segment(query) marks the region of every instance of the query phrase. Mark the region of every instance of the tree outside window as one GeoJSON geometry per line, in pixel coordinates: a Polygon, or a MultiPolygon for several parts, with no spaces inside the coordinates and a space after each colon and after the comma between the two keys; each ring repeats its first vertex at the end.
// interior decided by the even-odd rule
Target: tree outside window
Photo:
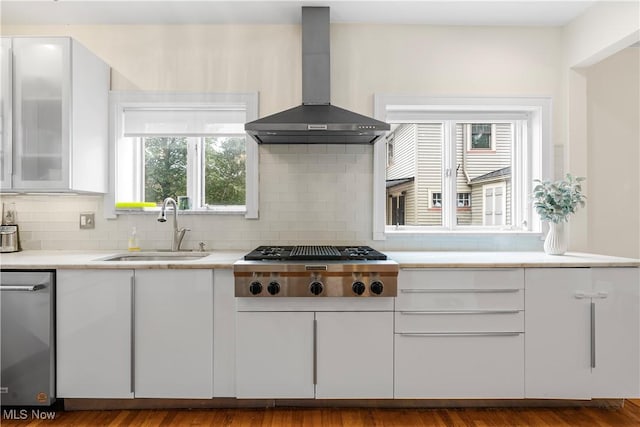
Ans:
{"type": "Polygon", "coordinates": [[[245,191],[246,173],[245,164],[246,160],[245,137],[213,137],[204,139],[204,205],[243,205],[245,201],[245,191]]]}

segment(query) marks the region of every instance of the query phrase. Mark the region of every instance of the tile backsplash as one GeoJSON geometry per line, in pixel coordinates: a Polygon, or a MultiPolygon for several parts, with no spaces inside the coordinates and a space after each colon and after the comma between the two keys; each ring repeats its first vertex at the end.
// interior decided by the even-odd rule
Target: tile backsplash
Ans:
{"type": "MultiPolygon", "coordinates": [[[[184,249],[197,249],[199,242],[204,241],[208,250],[248,250],[262,244],[367,244],[383,250],[539,250],[542,246],[539,236],[506,235],[500,236],[452,235],[389,235],[385,241],[372,241],[372,204],[373,150],[371,146],[323,145],[268,145],[260,147],[260,219],[247,221],[242,215],[228,214],[178,213],[179,226],[189,228],[183,244],[184,249]]],[[[15,202],[22,249],[63,250],[126,250],[131,228],[136,227],[142,250],[169,249],[172,236],[172,222],[160,223],[156,221],[157,213],[147,212],[120,214],[117,219],[104,219],[102,195],[3,195],[2,203],[15,202]],[[78,227],[81,212],[95,212],[95,229],[82,230],[78,227]]]]}

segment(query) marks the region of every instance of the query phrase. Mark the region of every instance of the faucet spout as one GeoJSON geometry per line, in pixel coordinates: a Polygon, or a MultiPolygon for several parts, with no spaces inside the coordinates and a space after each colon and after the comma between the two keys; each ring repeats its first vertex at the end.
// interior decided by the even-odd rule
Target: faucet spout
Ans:
{"type": "Polygon", "coordinates": [[[176,201],[172,198],[169,197],[164,199],[159,216],[157,219],[160,222],[166,222],[166,210],[168,205],[172,205],[173,209],[173,233],[172,244],[171,251],[179,251],[183,239],[185,234],[188,229],[184,228],[180,229],[178,228],[177,217],[177,212],[178,210],[176,201]]]}

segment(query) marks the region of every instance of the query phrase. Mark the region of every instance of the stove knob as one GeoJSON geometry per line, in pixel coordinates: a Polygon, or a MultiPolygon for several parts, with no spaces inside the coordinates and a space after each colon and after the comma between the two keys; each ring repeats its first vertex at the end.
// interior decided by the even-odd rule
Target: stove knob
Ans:
{"type": "Polygon", "coordinates": [[[365,284],[363,282],[359,281],[355,281],[354,283],[353,281],[352,288],[353,292],[358,295],[362,295],[365,292],[366,288],[365,284]]]}
{"type": "Polygon", "coordinates": [[[375,281],[371,283],[371,292],[377,295],[378,295],[382,294],[384,287],[382,282],[380,281],[375,281]]]}
{"type": "Polygon", "coordinates": [[[310,292],[314,295],[318,295],[322,293],[323,291],[323,285],[322,283],[318,281],[315,281],[311,283],[309,287],[310,292]]]}
{"type": "Polygon", "coordinates": [[[249,287],[249,290],[252,295],[257,295],[261,293],[262,291],[262,285],[260,282],[256,281],[255,281],[251,283],[249,287]]]}
{"type": "Polygon", "coordinates": [[[278,282],[274,281],[271,281],[267,287],[267,290],[269,294],[274,295],[278,294],[280,291],[280,286],[278,282]]]}

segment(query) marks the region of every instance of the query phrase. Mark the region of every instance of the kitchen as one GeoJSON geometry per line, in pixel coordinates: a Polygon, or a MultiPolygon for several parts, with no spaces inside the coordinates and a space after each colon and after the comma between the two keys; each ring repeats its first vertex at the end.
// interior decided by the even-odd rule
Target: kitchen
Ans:
{"type": "MultiPolygon", "coordinates": [[[[637,47],[629,47],[638,41],[637,3],[607,4],[586,2],[578,13],[562,22],[532,25],[524,22],[507,26],[494,20],[491,24],[446,21],[446,6],[422,11],[424,16],[444,14],[441,22],[384,21],[373,12],[369,22],[341,10],[338,2],[331,2],[331,103],[374,117],[374,96],[386,94],[481,97],[547,97],[552,99],[551,138],[555,165],[548,178],[561,178],[565,170],[586,178],[587,206],[571,218],[570,251],[640,258],[637,120],[637,77],[637,47]],[[609,210],[609,198],[624,200],[625,210],[609,210]],[[624,119],[625,126],[608,117],[614,113],[624,119]]],[[[101,17],[99,11],[118,11],[117,3],[96,11],[91,21],[74,20],[67,2],[3,2],[3,36],[71,36],[110,66],[110,90],[231,93],[259,93],[259,118],[298,105],[302,99],[300,5],[249,4],[243,7],[214,2],[211,21],[196,21],[197,12],[171,5],[156,20],[127,5],[128,15],[118,18],[101,17]],[[23,3],[34,3],[34,9],[18,9],[12,16],[9,12],[23,3]]],[[[376,171],[372,161],[382,146],[379,142],[374,147],[361,145],[260,145],[254,220],[241,213],[208,214],[180,212],[179,225],[189,229],[182,246],[195,251],[203,241],[207,250],[235,260],[260,245],[369,245],[398,261],[395,252],[474,251],[542,251],[541,233],[410,233],[382,227],[384,241],[372,236],[380,228],[376,171]]],[[[82,194],[4,195],[4,203],[15,203],[23,252],[2,258],[3,268],[13,259],[24,267],[44,264],[48,269],[91,264],[98,257],[126,251],[133,226],[143,251],[170,248],[171,223],[156,222],[157,212],[122,211],[113,216],[113,197],[82,194]],[[95,213],[95,229],[79,229],[79,214],[95,213]],[[71,261],[59,258],[64,250],[95,254],[71,261]]],[[[427,5],[404,5],[398,13],[427,5]]],[[[224,265],[228,274],[231,263],[215,260],[214,265],[224,265]]],[[[558,10],[549,16],[562,16],[558,10]]]]}

